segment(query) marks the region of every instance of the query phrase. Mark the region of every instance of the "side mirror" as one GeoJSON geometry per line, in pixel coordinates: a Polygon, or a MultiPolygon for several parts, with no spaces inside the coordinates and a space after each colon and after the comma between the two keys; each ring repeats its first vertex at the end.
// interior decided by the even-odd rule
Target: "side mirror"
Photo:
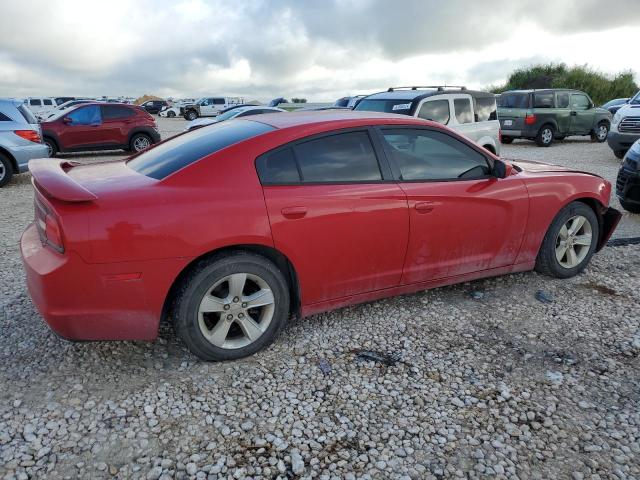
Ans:
{"type": "Polygon", "coordinates": [[[504,178],[508,177],[511,173],[512,169],[511,165],[499,159],[494,161],[493,171],[493,175],[497,178],[504,178]]]}
{"type": "Polygon", "coordinates": [[[68,124],[67,125],[72,123],[72,119],[69,117],[63,117],[62,121],[63,121],[64,124],[68,124]]]}

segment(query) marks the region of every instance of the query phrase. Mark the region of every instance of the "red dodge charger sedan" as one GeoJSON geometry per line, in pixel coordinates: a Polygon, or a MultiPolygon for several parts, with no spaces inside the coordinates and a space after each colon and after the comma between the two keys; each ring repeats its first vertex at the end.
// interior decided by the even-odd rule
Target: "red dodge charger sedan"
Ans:
{"type": "Polygon", "coordinates": [[[68,161],[34,160],[30,164],[35,192],[35,222],[22,234],[21,249],[31,298],[52,329],[64,338],[80,340],[154,340],[161,318],[172,318],[180,337],[194,354],[205,360],[228,360],[250,355],[271,343],[291,315],[305,316],[361,302],[491,276],[534,269],[548,275],[563,278],[578,274],[609,238],[621,215],[608,207],[611,185],[599,176],[538,163],[502,160],[443,126],[419,119],[371,112],[327,111],[256,116],[224,122],[174,137],[129,159],[82,166],[68,161]]]}

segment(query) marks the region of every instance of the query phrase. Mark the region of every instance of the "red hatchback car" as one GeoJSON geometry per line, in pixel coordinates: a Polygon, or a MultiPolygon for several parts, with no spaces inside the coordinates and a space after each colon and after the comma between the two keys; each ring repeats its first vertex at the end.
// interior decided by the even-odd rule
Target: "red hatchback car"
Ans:
{"type": "Polygon", "coordinates": [[[65,110],[41,124],[43,141],[47,145],[50,158],[60,152],[64,152],[123,149],[128,151],[139,152],[160,141],[160,137],[155,120],[152,116],[140,107],[130,105],[107,103],[93,103],[80,105],[72,110],[65,110]]]}
{"type": "Polygon", "coordinates": [[[161,317],[172,317],[181,338],[195,355],[207,360],[235,359],[254,353],[270,343],[291,315],[305,316],[361,302],[480,278],[533,269],[560,278],[577,275],[610,236],[621,215],[608,205],[612,185],[598,176],[538,163],[503,161],[439,124],[402,116],[369,112],[331,111],[256,116],[219,123],[174,137],[128,160],[83,166],[40,159],[29,163],[34,180],[36,219],[20,239],[30,296],[53,330],[67,339],[96,340],[155,339],[161,317]]]}

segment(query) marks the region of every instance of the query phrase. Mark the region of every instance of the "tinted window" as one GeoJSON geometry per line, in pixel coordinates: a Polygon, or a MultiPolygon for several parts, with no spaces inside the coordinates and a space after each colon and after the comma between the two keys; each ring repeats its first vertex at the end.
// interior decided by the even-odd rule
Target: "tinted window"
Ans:
{"type": "Polygon", "coordinates": [[[586,110],[590,108],[590,102],[587,96],[582,94],[571,94],[571,108],[577,110],[586,110]]]}
{"type": "Polygon", "coordinates": [[[546,92],[544,93],[535,93],[533,97],[534,108],[553,108],[553,92],[546,92]]]}
{"type": "Polygon", "coordinates": [[[529,107],[528,94],[504,93],[499,96],[498,102],[498,106],[508,108],[525,109],[529,107]]]}
{"type": "Polygon", "coordinates": [[[428,120],[432,120],[446,125],[449,121],[450,117],[450,109],[448,100],[435,100],[431,101],[427,101],[423,104],[418,113],[418,117],[428,120]]]}
{"type": "Polygon", "coordinates": [[[463,98],[454,99],[454,106],[455,114],[457,121],[461,124],[469,123],[473,122],[473,116],[472,112],[470,99],[463,98]]]}
{"type": "Polygon", "coordinates": [[[388,152],[400,171],[402,180],[423,180],[466,179],[479,178],[489,174],[490,170],[486,158],[474,149],[454,138],[441,132],[409,129],[384,129],[383,135],[387,143],[388,152]]]}
{"type": "Polygon", "coordinates": [[[140,173],[156,179],[161,179],[190,164],[204,157],[236,143],[272,130],[273,127],[259,122],[234,120],[234,121],[223,122],[197,129],[185,134],[179,135],[140,154],[126,163],[130,167],[140,173]]]}
{"type": "Polygon", "coordinates": [[[265,154],[258,158],[256,164],[261,183],[266,184],[287,184],[300,182],[300,178],[292,148],[288,148],[276,152],[265,154]]]}
{"type": "Polygon", "coordinates": [[[0,112],[0,121],[14,121],[6,115],[4,113],[0,112]]]}
{"type": "Polygon", "coordinates": [[[102,109],[103,120],[115,120],[122,119],[130,117],[134,115],[133,111],[130,109],[125,107],[117,106],[106,105],[101,107],[102,109]]]}
{"type": "Polygon", "coordinates": [[[559,108],[568,108],[569,106],[569,93],[564,92],[560,92],[556,94],[556,107],[559,108]]]}
{"type": "Polygon", "coordinates": [[[49,99],[44,99],[43,101],[44,105],[47,105],[52,106],[53,104],[53,102],[49,99]]]}
{"type": "Polygon", "coordinates": [[[41,100],[39,99],[31,99],[29,102],[30,105],[33,106],[41,106],[41,100]]]}
{"type": "Polygon", "coordinates": [[[367,132],[351,132],[328,136],[306,142],[295,146],[295,154],[301,173],[303,182],[351,182],[378,181],[382,179],[381,174],[375,154],[367,132]]]}
{"type": "Polygon", "coordinates": [[[81,107],[69,113],[67,116],[72,120],[71,125],[98,125],[102,122],[100,106],[95,105],[81,107]]]}
{"type": "Polygon", "coordinates": [[[211,100],[213,100],[213,104],[220,105],[224,105],[225,103],[225,99],[223,98],[215,98],[211,100]]]}
{"type": "Polygon", "coordinates": [[[404,114],[409,114],[412,106],[412,101],[405,99],[384,100],[370,99],[362,99],[354,109],[355,110],[382,112],[404,114]]]}
{"type": "Polygon", "coordinates": [[[497,120],[497,113],[496,98],[492,96],[488,96],[484,97],[474,97],[475,109],[475,113],[477,117],[477,121],[480,122],[495,120],[497,120]]]}

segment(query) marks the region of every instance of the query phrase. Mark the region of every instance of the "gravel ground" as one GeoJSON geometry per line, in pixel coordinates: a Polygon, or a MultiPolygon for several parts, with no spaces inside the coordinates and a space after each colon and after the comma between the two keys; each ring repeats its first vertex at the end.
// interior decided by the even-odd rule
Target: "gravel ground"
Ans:
{"type": "MultiPolygon", "coordinates": [[[[323,479],[378,478],[416,479],[449,478],[640,478],[640,247],[606,247],[580,277],[562,281],[528,273],[484,280],[375,302],[292,322],[270,348],[242,361],[214,364],[199,362],[177,340],[170,326],[164,326],[157,342],[70,343],[58,339],[41,321],[26,292],[17,244],[20,234],[33,216],[29,175],[21,175],[0,191],[0,292],[0,478],[319,478],[323,479]],[[534,297],[541,289],[552,302],[544,304],[534,297]]],[[[544,160],[596,171],[613,180],[618,163],[605,146],[570,140],[545,150],[518,142],[504,149],[505,156],[544,160]]],[[[639,236],[638,220],[626,215],[623,236],[639,236]]],[[[183,120],[159,120],[164,133],[181,131],[183,120]]],[[[85,162],[109,157],[104,155],[72,156],[85,162]]]]}

